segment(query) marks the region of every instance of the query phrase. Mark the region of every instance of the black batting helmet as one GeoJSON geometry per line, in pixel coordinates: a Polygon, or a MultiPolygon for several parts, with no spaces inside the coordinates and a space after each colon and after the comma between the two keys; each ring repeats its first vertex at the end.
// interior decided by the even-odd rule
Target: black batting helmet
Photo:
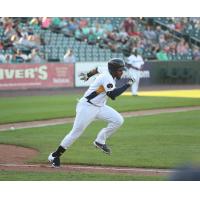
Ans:
{"type": "Polygon", "coordinates": [[[125,69],[125,63],[122,59],[118,58],[114,58],[108,61],[108,69],[110,73],[112,73],[120,69],[123,70],[125,69]]]}

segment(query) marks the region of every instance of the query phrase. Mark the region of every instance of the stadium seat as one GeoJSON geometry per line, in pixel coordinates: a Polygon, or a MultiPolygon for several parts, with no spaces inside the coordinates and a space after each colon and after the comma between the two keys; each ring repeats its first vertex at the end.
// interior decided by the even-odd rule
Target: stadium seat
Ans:
{"type": "MultiPolygon", "coordinates": [[[[75,55],[79,57],[79,52],[84,53],[90,61],[90,56],[94,60],[98,59],[101,60],[106,60],[112,57],[124,57],[120,49],[118,53],[112,53],[107,45],[103,43],[100,45],[88,45],[87,40],[82,42],[76,40],[75,35],[74,36],[70,34],[69,37],[65,37],[64,32],[62,31],[58,32],[53,31],[51,26],[49,29],[43,29],[38,25],[32,25],[27,22],[24,18],[21,22],[18,27],[27,29],[31,28],[34,33],[40,35],[43,40],[45,44],[44,48],[40,50],[46,54],[49,54],[51,51],[57,54],[59,57],[67,48],[77,49],[77,51],[74,51],[75,55]],[[60,51],[53,50],[49,50],[47,46],[53,46],[53,49],[59,48],[63,47],[65,50],[58,50],[60,51]]],[[[137,28],[139,32],[145,32],[147,23],[151,23],[152,27],[155,28],[158,24],[164,31],[166,30],[170,32],[174,40],[176,40],[185,37],[193,44],[199,46],[200,43],[196,39],[200,38],[200,31],[195,24],[191,23],[186,24],[183,30],[178,32],[178,34],[176,30],[171,30],[169,25],[176,22],[177,18],[163,17],[156,17],[152,18],[144,18],[140,19],[135,17],[136,22],[139,22],[137,28]]],[[[95,28],[96,22],[98,22],[102,28],[106,21],[108,17],[87,17],[89,27],[95,28]]],[[[193,60],[192,51],[185,55],[179,55],[175,53],[174,55],[169,55],[169,60],[193,60]]],[[[113,28],[118,28],[125,19],[125,17],[109,17],[110,21],[112,22],[113,28]]],[[[144,59],[155,59],[155,55],[153,54],[151,46],[143,49],[143,54],[144,59]]],[[[0,25],[0,39],[3,40],[5,39],[4,31],[5,31],[2,25],[0,25]]],[[[77,22],[83,18],[81,17],[76,17],[77,22]]],[[[190,22],[193,18],[187,18],[186,21],[190,22]]],[[[30,52],[26,49],[22,50],[27,53],[30,52]]],[[[83,56],[80,57],[83,58],[83,56]]]]}

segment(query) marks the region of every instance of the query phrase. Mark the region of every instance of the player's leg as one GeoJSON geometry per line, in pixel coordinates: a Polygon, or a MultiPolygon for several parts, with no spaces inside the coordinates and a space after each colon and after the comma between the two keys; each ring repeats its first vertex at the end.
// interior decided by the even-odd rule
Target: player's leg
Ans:
{"type": "Polygon", "coordinates": [[[131,87],[132,95],[137,95],[138,91],[140,76],[140,71],[136,71],[135,69],[134,79],[135,79],[134,85],[133,83],[131,87]]]}
{"type": "Polygon", "coordinates": [[[105,105],[106,106],[101,107],[100,111],[97,116],[97,118],[108,122],[108,123],[107,127],[102,129],[99,133],[96,141],[101,143],[104,144],[105,144],[106,139],[110,136],[123,124],[124,120],[120,113],[116,111],[116,110],[109,106],[105,105]]]}
{"type": "Polygon", "coordinates": [[[102,107],[101,107],[100,111],[97,116],[98,119],[104,120],[108,122],[108,123],[107,127],[103,128],[98,134],[96,139],[94,143],[97,147],[101,148],[104,152],[109,154],[110,152],[109,148],[106,145],[106,139],[109,137],[123,124],[124,120],[120,113],[117,112],[117,111],[110,107],[106,105],[102,107]]]}
{"type": "Polygon", "coordinates": [[[65,137],[62,141],[60,145],[66,149],[81,135],[89,124],[94,120],[99,109],[99,108],[94,106],[87,103],[84,103],[77,107],[77,112],[73,127],[71,131],[65,137]]]}
{"type": "Polygon", "coordinates": [[[76,114],[76,115],[72,130],[68,133],[62,141],[60,145],[55,152],[51,153],[48,158],[48,159],[52,164],[53,167],[59,167],[60,165],[60,157],[71,144],[83,133],[85,129],[95,118],[95,116],[98,111],[99,110],[95,107],[87,103],[80,103],[77,105],[76,114]]]}

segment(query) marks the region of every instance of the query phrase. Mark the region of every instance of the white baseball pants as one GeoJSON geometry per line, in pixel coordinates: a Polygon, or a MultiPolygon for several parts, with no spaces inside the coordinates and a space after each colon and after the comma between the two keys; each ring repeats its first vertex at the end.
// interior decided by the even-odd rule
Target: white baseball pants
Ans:
{"type": "Polygon", "coordinates": [[[131,86],[132,95],[137,95],[138,91],[139,84],[140,78],[140,71],[138,70],[133,69],[129,69],[129,70],[131,77],[133,77],[135,80],[134,84],[131,86]]]}
{"type": "Polygon", "coordinates": [[[99,132],[95,141],[102,144],[105,144],[107,138],[110,136],[123,124],[124,120],[122,116],[115,110],[107,105],[100,107],[95,106],[87,102],[80,102],[77,104],[76,111],[76,115],[72,130],[65,137],[61,142],[61,146],[66,149],[81,135],[90,123],[96,119],[98,119],[103,120],[108,122],[108,124],[106,128],[104,128],[99,132]]]}

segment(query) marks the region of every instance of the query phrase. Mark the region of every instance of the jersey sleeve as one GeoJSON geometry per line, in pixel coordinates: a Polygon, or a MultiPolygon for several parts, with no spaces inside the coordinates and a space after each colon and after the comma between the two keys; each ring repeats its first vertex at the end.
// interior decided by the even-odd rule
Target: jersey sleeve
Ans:
{"type": "Polygon", "coordinates": [[[103,81],[102,84],[104,88],[105,92],[107,92],[111,91],[115,89],[115,84],[114,80],[109,76],[107,75],[103,77],[103,81]]]}

